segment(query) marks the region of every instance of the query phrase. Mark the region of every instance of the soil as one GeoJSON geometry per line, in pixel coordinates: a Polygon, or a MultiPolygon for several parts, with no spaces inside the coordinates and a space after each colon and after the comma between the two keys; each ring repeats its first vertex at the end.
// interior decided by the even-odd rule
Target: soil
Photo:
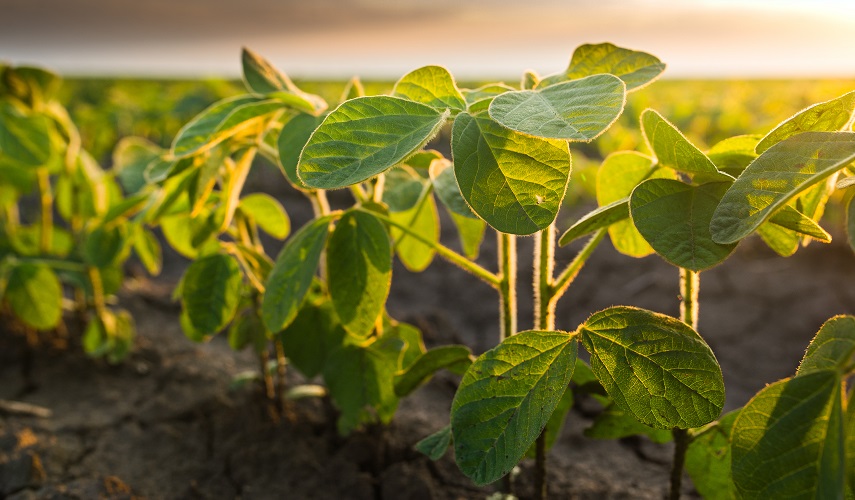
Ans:
{"type": "MultiPolygon", "coordinates": [[[[373,427],[344,438],[335,433],[335,409],[325,400],[305,399],[290,403],[291,417],[273,424],[255,385],[231,388],[237,374],[257,367],[251,354],[231,351],[222,335],[204,344],[191,343],[180,331],[177,307],[167,298],[187,261],[168,253],[162,276],[129,280],[118,300],[136,317],[138,334],[134,351],[122,365],[112,366],[86,358],[78,348],[28,350],[22,338],[0,330],[0,400],[14,400],[51,409],[48,419],[0,410],[0,496],[17,500],[33,498],[122,498],[453,499],[484,498],[496,489],[475,487],[457,470],[450,453],[435,463],[413,450],[413,444],[446,424],[457,378],[444,372],[402,402],[392,426],[373,427]],[[32,386],[22,376],[26,365],[31,367],[32,386]]],[[[844,237],[829,245],[812,244],[787,260],[774,255],[756,238],[743,242],[727,263],[701,274],[700,331],[715,352],[723,368],[727,390],[726,411],[742,405],[763,386],[793,373],[809,341],[825,320],[836,314],[855,313],[855,265],[844,237]]],[[[573,411],[550,457],[549,479],[551,498],[663,498],[667,488],[671,447],[639,438],[600,442],[582,436],[598,408],[590,402],[573,411]]],[[[496,291],[439,259],[424,273],[412,274],[396,266],[388,309],[392,316],[422,328],[427,347],[463,342],[479,353],[494,346],[498,332],[496,291]]],[[[678,271],[655,256],[637,260],[619,255],[606,242],[595,253],[559,306],[557,328],[572,330],[591,313],[614,304],[634,305],[673,315],[678,313],[678,271]]],[[[520,329],[530,328],[530,269],[520,266],[520,329]]],[[[525,461],[515,481],[521,498],[531,497],[532,463],[525,461]]],[[[284,195],[295,228],[309,217],[308,205],[290,206],[294,194],[284,195]]],[[[479,260],[493,268],[495,244],[487,240],[479,260]]],[[[520,239],[521,262],[530,262],[531,238],[520,239]]],[[[558,250],[559,268],[573,257],[575,247],[558,250]]],[[[454,230],[446,223],[442,239],[456,246],[454,230]]],[[[688,498],[697,496],[687,479],[683,489],[688,498]]],[[[577,207],[561,214],[564,219],[589,207],[577,207]]],[[[291,372],[292,384],[305,381],[291,372]]]]}

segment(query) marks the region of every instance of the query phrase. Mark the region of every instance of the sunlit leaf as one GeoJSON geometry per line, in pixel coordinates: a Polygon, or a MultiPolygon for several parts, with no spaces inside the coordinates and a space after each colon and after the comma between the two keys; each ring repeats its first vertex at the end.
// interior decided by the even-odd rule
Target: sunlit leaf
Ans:
{"type": "Polygon", "coordinates": [[[276,199],[269,195],[262,193],[255,193],[244,196],[240,200],[239,209],[242,213],[250,218],[264,231],[277,239],[284,239],[290,233],[290,220],[282,205],[276,199]]]}
{"type": "Polygon", "coordinates": [[[314,114],[320,114],[326,109],[327,105],[319,96],[308,94],[302,91],[283,73],[278,70],[265,59],[245,47],[242,51],[242,61],[244,82],[250,91],[260,94],[267,94],[296,109],[314,114]]]}
{"type": "Polygon", "coordinates": [[[388,171],[385,175],[385,182],[382,195],[382,200],[388,207],[390,212],[403,212],[412,209],[422,198],[422,194],[426,186],[426,180],[415,172],[411,167],[403,166],[398,168],[394,168],[388,171]]]}
{"type": "Polygon", "coordinates": [[[825,322],[809,345],[797,372],[799,376],[815,371],[831,369],[844,370],[855,360],[855,316],[846,316],[840,315],[832,318],[825,322]]]}
{"type": "Polygon", "coordinates": [[[574,52],[568,68],[564,73],[543,79],[538,86],[552,85],[561,81],[577,79],[596,74],[609,73],[622,79],[626,84],[627,91],[639,89],[655,80],[665,70],[665,64],[655,57],[647,53],[618,47],[610,43],[580,45],[574,52]]]}
{"type": "Polygon", "coordinates": [[[717,143],[708,150],[706,154],[719,170],[728,174],[735,178],[739,176],[746,167],[758,156],[755,149],[761,137],[758,135],[741,135],[725,139],[717,143]]]}
{"type": "Polygon", "coordinates": [[[784,205],[782,209],[772,215],[768,220],[769,223],[774,224],[799,234],[804,235],[825,243],[831,243],[831,236],[826,231],[809,217],[788,205],[784,205]]]}
{"type": "Polygon", "coordinates": [[[451,162],[445,160],[432,162],[429,172],[430,177],[437,195],[444,205],[452,212],[460,216],[473,219],[478,219],[463,197],[461,193],[455,177],[451,162]]]}
{"type": "Polygon", "coordinates": [[[156,276],[160,273],[162,265],[162,250],[159,241],[155,235],[141,224],[134,224],[133,229],[132,238],[133,248],[140,261],[145,267],[149,274],[156,276]]]}
{"type": "Polygon", "coordinates": [[[456,119],[452,131],[452,149],[455,175],[462,195],[474,212],[499,231],[515,234],[530,234],[549,226],[555,218],[566,190],[571,168],[569,149],[566,142],[529,137],[507,129],[485,116],[473,116],[462,112],[456,119]]]}
{"type": "MultiPolygon", "coordinates": [[[[426,190],[420,198],[419,203],[406,211],[390,213],[389,217],[394,221],[404,225],[409,231],[434,244],[439,242],[440,227],[436,204],[426,187],[426,190]]],[[[393,225],[390,229],[390,234],[394,242],[394,250],[406,268],[413,272],[420,272],[427,268],[432,261],[436,251],[434,246],[419,240],[393,225]]]]}
{"type": "Polygon", "coordinates": [[[392,95],[404,98],[427,105],[439,110],[451,109],[457,111],[464,111],[466,107],[466,102],[456,85],[452,75],[444,68],[440,66],[426,66],[415,70],[405,75],[395,84],[392,95]]]}
{"type": "Polygon", "coordinates": [[[756,146],[756,152],[760,154],[783,140],[803,132],[811,131],[824,132],[834,132],[842,130],[846,125],[850,123],[855,112],[855,90],[837,98],[810,106],[784,121],[767,134],[756,146]]]}
{"type": "Polygon", "coordinates": [[[681,172],[692,174],[700,182],[712,180],[722,181],[733,180],[732,177],[719,171],[711,160],[685,137],[676,127],[654,110],[648,109],[641,114],[642,130],[648,145],[655,154],[659,164],[681,172]]]}
{"type": "Polygon", "coordinates": [[[467,103],[467,109],[470,114],[476,114],[482,111],[486,111],[494,98],[506,92],[517,90],[507,85],[498,83],[493,83],[482,86],[475,89],[464,89],[461,91],[467,103]]]}

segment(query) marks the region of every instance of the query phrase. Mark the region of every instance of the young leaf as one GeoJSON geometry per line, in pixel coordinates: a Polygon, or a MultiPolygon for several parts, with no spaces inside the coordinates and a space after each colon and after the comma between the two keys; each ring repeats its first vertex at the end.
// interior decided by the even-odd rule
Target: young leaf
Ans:
{"type": "MultiPolygon", "coordinates": [[[[389,216],[392,220],[404,225],[412,232],[433,243],[438,243],[440,233],[439,220],[436,205],[434,198],[426,188],[417,205],[403,212],[391,212],[389,216]]],[[[422,242],[409,235],[404,231],[393,226],[390,230],[390,234],[394,242],[394,249],[401,261],[407,269],[413,272],[421,272],[429,266],[435,254],[435,248],[422,242]]]]}
{"type": "Polygon", "coordinates": [[[342,95],[340,99],[341,102],[356,98],[365,96],[366,94],[364,87],[361,81],[358,76],[353,76],[347,83],[342,91],[342,95]]]}
{"type": "Polygon", "coordinates": [[[243,78],[248,90],[260,94],[267,94],[279,91],[288,90],[289,86],[293,85],[288,78],[274,67],[266,60],[254,52],[244,47],[241,54],[242,58],[243,78]]]}
{"type": "Polygon", "coordinates": [[[434,461],[438,460],[443,457],[452,443],[452,436],[451,425],[447,425],[438,431],[423,439],[415,444],[415,449],[427,456],[434,461]]]}
{"type": "Polygon", "coordinates": [[[825,243],[831,243],[831,236],[820,226],[809,217],[788,205],[784,205],[782,209],[775,213],[769,218],[768,222],[782,227],[789,230],[812,238],[825,243]]]}
{"type": "Polygon", "coordinates": [[[566,191],[571,168],[571,163],[568,145],[563,141],[539,139],[523,135],[505,128],[489,118],[461,113],[455,120],[452,132],[452,149],[455,175],[462,195],[474,212],[498,231],[522,235],[531,234],[550,225],[555,218],[566,191]]]}
{"type": "Polygon", "coordinates": [[[434,348],[421,355],[404,371],[396,375],[394,387],[397,396],[404,397],[408,395],[421,385],[429,380],[439,369],[471,365],[472,361],[471,352],[467,347],[459,345],[449,345],[434,348]]]}
{"type": "Polygon", "coordinates": [[[604,132],[617,118],[623,110],[625,102],[625,84],[618,78],[607,73],[556,84],[542,89],[507,92],[494,98],[489,107],[489,114],[491,118],[505,127],[519,132],[537,137],[589,142],[604,132]]]}
{"type": "Polygon", "coordinates": [[[758,156],[755,149],[761,137],[758,135],[742,135],[725,139],[717,143],[707,151],[706,155],[716,166],[719,170],[726,173],[735,178],[739,176],[750,163],[758,156]]]}
{"type": "Polygon", "coordinates": [[[240,199],[239,209],[242,213],[250,218],[264,231],[275,238],[281,240],[288,236],[290,229],[290,221],[287,214],[281,204],[274,198],[269,195],[262,193],[252,193],[240,199]]]}
{"type": "Polygon", "coordinates": [[[435,192],[444,205],[452,212],[457,215],[475,220],[480,220],[472,211],[460,192],[451,162],[444,160],[440,160],[431,162],[429,172],[430,178],[433,183],[435,192]]]}
{"type": "Polygon", "coordinates": [[[776,253],[783,257],[788,257],[794,254],[798,249],[800,238],[795,232],[768,221],[760,225],[757,229],[757,233],[766,245],[776,253]]]}
{"type": "Polygon", "coordinates": [[[324,366],[324,378],[333,400],[342,412],[338,422],[338,431],[345,436],[363,424],[378,420],[387,425],[391,420],[397,407],[398,399],[394,393],[393,383],[394,375],[397,370],[403,342],[398,339],[386,339],[382,338],[366,346],[356,345],[347,345],[333,351],[324,366]]]}
{"type": "Polygon", "coordinates": [[[660,165],[693,175],[703,181],[715,180],[720,181],[734,180],[732,177],[719,171],[711,160],[694,145],[672,124],[654,110],[648,109],[642,113],[641,118],[642,131],[649,147],[655,154],[660,165]]]}
{"type": "Polygon", "coordinates": [[[391,281],[391,248],[388,235],[382,223],[369,213],[358,211],[349,211],[341,218],[330,238],[327,253],[327,267],[329,275],[329,290],[335,310],[346,330],[357,337],[364,337],[372,331],[376,320],[382,311],[389,292],[391,281]]]}
{"type": "Polygon", "coordinates": [[[385,176],[385,184],[383,188],[382,201],[388,206],[390,213],[407,211],[415,207],[422,198],[423,192],[426,186],[426,181],[411,168],[407,166],[402,166],[388,171],[385,176]]]}
{"type": "MultiPolygon", "coordinates": [[[[676,178],[674,171],[668,168],[659,168],[654,166],[653,159],[636,152],[619,152],[608,155],[596,173],[596,193],[597,201],[600,206],[606,206],[624,198],[628,198],[634,188],[642,181],[652,178],[676,178]]],[[[617,251],[632,257],[642,257],[653,253],[653,249],[641,235],[630,220],[618,221],[610,226],[608,230],[611,241],[617,251]]]]}
{"type": "Polygon", "coordinates": [[[134,250],[141,262],[149,273],[154,276],[160,273],[162,265],[162,250],[160,244],[155,235],[141,224],[134,224],[132,238],[134,250]]]}
{"type": "Polygon", "coordinates": [[[208,150],[229,137],[234,135],[244,128],[256,123],[260,119],[283,108],[281,101],[260,98],[249,94],[219,101],[200,113],[189,122],[178,132],[172,146],[172,153],[178,159],[208,150]]]}
{"type": "Polygon", "coordinates": [[[763,153],[747,168],[728,191],[715,211],[710,228],[714,241],[724,244],[735,242],[750,234],[775,212],[792,199],[836,172],[855,160],[855,132],[805,132],[778,143],[763,153]]]}
{"type": "Polygon", "coordinates": [[[438,66],[426,66],[415,70],[403,76],[394,86],[392,95],[427,105],[441,111],[447,109],[451,109],[455,111],[466,111],[466,102],[456,85],[452,75],[445,68],[438,66]]]}
{"type": "Polygon", "coordinates": [[[0,100],[0,167],[11,167],[34,168],[45,165],[50,159],[52,151],[50,136],[49,122],[44,116],[36,115],[25,115],[8,100],[0,100]]]}
{"type": "Polygon", "coordinates": [[[846,475],[844,419],[841,404],[841,380],[837,370],[818,370],[774,383],[766,387],[751,399],[741,411],[734,424],[732,434],[732,474],[739,496],[748,499],[788,498],[842,498],[846,475]]]}
{"type": "Polygon", "coordinates": [[[529,90],[533,89],[537,86],[541,79],[539,75],[533,70],[526,70],[523,74],[521,78],[521,89],[525,90],[529,90]]]}
{"type": "Polygon", "coordinates": [[[36,329],[43,330],[55,327],[61,319],[61,310],[62,290],[61,285],[55,273],[49,267],[27,263],[21,263],[14,266],[10,272],[3,297],[9,304],[13,313],[26,324],[36,329]]]}
{"type": "Polygon", "coordinates": [[[514,87],[499,83],[487,84],[475,89],[464,89],[461,91],[465,98],[467,105],[467,111],[471,114],[476,114],[481,112],[487,110],[494,97],[510,91],[515,91],[514,87]]]}
{"type": "Polygon", "coordinates": [[[283,329],[295,318],[308,291],[317,270],[321,254],[328,238],[330,217],[322,217],[301,228],[286,244],[280,253],[266,283],[261,307],[263,322],[271,332],[277,332],[283,329]]]}
{"type": "Polygon", "coordinates": [[[665,443],[672,440],[672,434],[670,430],[656,429],[639,422],[632,414],[611,403],[596,418],[592,426],[584,430],[584,436],[596,439],[614,440],[636,435],[644,435],[650,438],[655,443],[665,443]]]}
{"type": "Polygon", "coordinates": [[[714,243],[709,230],[710,221],[718,203],[730,185],[728,182],[709,183],[698,186],[692,186],[676,180],[664,179],[650,179],[640,184],[634,189],[630,198],[630,211],[634,225],[661,257],[678,267],[699,271],[715,266],[726,259],[736,247],[736,243],[725,245],[714,243]]]}
{"type": "MultiPolygon", "coordinates": [[[[469,259],[473,260],[478,257],[486,228],[486,223],[482,220],[477,218],[475,219],[463,216],[449,210],[449,213],[457,229],[463,252],[469,259]]],[[[855,230],[851,233],[855,234],[855,230]]]]}
{"type": "Polygon", "coordinates": [[[203,334],[212,334],[218,332],[234,317],[239,300],[242,281],[242,274],[238,263],[232,256],[218,253],[203,257],[190,264],[183,278],[182,302],[190,323],[195,330],[203,334]]]}
{"type": "Polygon", "coordinates": [[[686,452],[685,463],[685,469],[692,479],[692,483],[704,499],[715,500],[729,500],[736,498],[731,473],[731,436],[733,424],[739,414],[739,409],[726,414],[697,437],[692,440],[686,452]]]}
{"type": "Polygon", "coordinates": [[[855,316],[846,316],[840,315],[832,318],[825,322],[809,345],[796,374],[800,376],[815,371],[831,369],[843,370],[855,361],[855,316]]]}
{"type": "Polygon", "coordinates": [[[625,82],[627,91],[632,91],[643,87],[655,80],[665,70],[665,64],[653,55],[643,52],[618,47],[610,43],[580,45],[574,52],[567,70],[562,74],[544,79],[539,86],[550,85],[566,80],[572,80],[596,74],[609,73],[618,77],[625,82]]]}
{"type": "Polygon", "coordinates": [[[460,470],[478,485],[492,483],[508,473],[521,459],[540,434],[559,402],[572,375],[576,360],[577,344],[572,334],[550,331],[526,331],[508,338],[496,347],[480,356],[465,374],[452,403],[451,421],[456,461],[460,470]]]}
{"type": "Polygon", "coordinates": [[[629,218],[629,199],[625,198],[598,208],[587,214],[581,218],[563,234],[559,240],[559,245],[564,246],[581,237],[629,218]]]}
{"type": "Polygon", "coordinates": [[[578,329],[585,347],[591,355],[591,368],[609,395],[619,407],[629,412],[641,422],[655,428],[666,429],[699,427],[716,419],[721,412],[724,401],[724,388],[721,370],[710,348],[692,328],[675,318],[645,310],[628,307],[613,307],[594,314],[578,329]]]}
{"type": "Polygon", "coordinates": [[[302,152],[298,166],[298,175],[305,185],[316,188],[327,189],[342,188],[371,178],[402,162],[436,135],[448,117],[448,112],[440,112],[426,105],[395,97],[385,96],[373,96],[353,99],[342,104],[328,115],[312,135],[302,152]]]}
{"type": "Polygon", "coordinates": [[[799,112],[777,126],[758,143],[755,149],[758,154],[762,153],[783,140],[803,132],[811,131],[824,132],[834,132],[842,130],[846,125],[850,124],[855,112],[855,90],[837,98],[813,105],[799,112]]]}
{"type": "Polygon", "coordinates": [[[284,124],[278,139],[279,162],[285,175],[290,182],[301,189],[311,189],[300,180],[297,172],[298,162],[302,151],[312,134],[318,128],[324,117],[317,117],[310,114],[302,113],[293,117],[284,124]]]}

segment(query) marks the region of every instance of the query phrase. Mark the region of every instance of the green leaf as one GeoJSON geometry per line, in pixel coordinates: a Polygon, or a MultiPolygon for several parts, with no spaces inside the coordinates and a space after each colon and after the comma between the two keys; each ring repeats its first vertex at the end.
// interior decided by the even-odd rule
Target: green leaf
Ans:
{"type": "Polygon", "coordinates": [[[716,166],[719,170],[728,174],[735,178],[739,176],[750,163],[758,156],[755,152],[755,148],[761,137],[758,135],[742,135],[725,139],[717,143],[707,151],[706,155],[716,166]]]}
{"type": "Polygon", "coordinates": [[[825,322],[809,345],[796,374],[798,376],[817,371],[831,369],[842,371],[851,365],[855,359],[855,316],[838,315],[825,322]]]}
{"type": "Polygon", "coordinates": [[[162,266],[162,250],[160,244],[155,235],[141,224],[133,225],[132,234],[133,248],[137,256],[146,269],[151,275],[155,276],[160,273],[162,266]]]}
{"type": "Polygon", "coordinates": [[[218,332],[234,317],[239,300],[242,282],[242,274],[238,263],[232,256],[218,253],[203,257],[191,263],[184,275],[182,301],[189,320],[194,329],[204,334],[212,334],[218,332]]]}
{"type": "Polygon", "coordinates": [[[831,243],[831,235],[809,217],[788,205],[784,205],[781,210],[775,213],[769,218],[768,222],[777,225],[794,232],[805,235],[822,242],[827,243],[831,243]]]}
{"type": "Polygon", "coordinates": [[[453,213],[463,217],[470,218],[474,220],[480,220],[472,211],[460,192],[451,162],[444,160],[432,162],[429,170],[429,174],[434,186],[434,189],[441,202],[453,213]]]}
{"type": "Polygon", "coordinates": [[[114,225],[101,225],[88,234],[84,243],[84,258],[88,264],[101,268],[107,267],[118,261],[126,249],[128,240],[127,226],[120,224],[114,225]]]}
{"type": "Polygon", "coordinates": [[[464,89],[461,91],[467,103],[467,109],[470,114],[475,114],[487,110],[494,97],[510,91],[515,91],[514,87],[499,83],[493,83],[484,85],[475,89],[464,89]]]}
{"type": "Polygon", "coordinates": [[[313,221],[302,228],[288,241],[280,253],[265,285],[265,291],[261,305],[262,317],[267,328],[273,332],[278,332],[287,326],[297,315],[319,266],[320,257],[328,238],[329,232],[330,217],[323,217],[313,221]]]}
{"type": "Polygon", "coordinates": [[[653,55],[643,52],[618,47],[610,43],[580,45],[575,51],[568,67],[564,74],[543,79],[539,86],[552,85],[561,81],[577,79],[596,74],[609,73],[618,77],[625,82],[627,91],[636,90],[645,86],[655,80],[665,70],[665,64],[653,55]]]}
{"type": "Polygon", "coordinates": [[[727,192],[716,210],[710,228],[714,241],[725,244],[736,242],[753,232],[763,222],[789,201],[855,160],[855,132],[806,132],[786,139],[773,146],[762,154],[748,167],[727,192]]]}
{"type": "Polygon", "coordinates": [[[701,181],[708,181],[713,180],[722,181],[733,180],[732,177],[719,171],[713,162],[684,136],[676,127],[654,110],[648,109],[641,114],[641,125],[647,144],[656,156],[659,164],[681,172],[691,174],[701,181]]]}
{"type": "Polygon", "coordinates": [[[14,266],[10,272],[3,297],[8,303],[13,313],[27,325],[40,330],[45,330],[57,326],[61,319],[61,310],[62,290],[61,285],[55,273],[49,267],[27,263],[21,263],[14,266]]]}
{"type": "MultiPolygon", "coordinates": [[[[545,448],[547,452],[552,448],[560,436],[563,429],[566,418],[575,401],[574,392],[569,384],[564,390],[564,392],[558,404],[549,419],[543,431],[545,442],[545,448]]],[[[536,443],[533,443],[526,453],[526,458],[536,458],[536,443]]]]}
{"type": "Polygon", "coordinates": [[[266,60],[254,52],[244,47],[242,50],[242,58],[243,78],[248,90],[260,94],[266,94],[289,89],[289,85],[293,85],[290,81],[287,76],[281,73],[266,60]]]}
{"type": "MultiPolygon", "coordinates": [[[[407,227],[409,231],[434,244],[438,244],[440,232],[439,221],[436,204],[427,187],[418,204],[405,212],[391,212],[389,216],[392,220],[407,227]]],[[[393,226],[390,229],[390,234],[394,242],[394,249],[401,261],[407,269],[413,272],[421,272],[429,266],[436,252],[435,247],[416,239],[400,229],[393,226]]]]}
{"type": "Polygon", "coordinates": [[[465,374],[452,403],[451,420],[456,462],[461,471],[477,485],[492,483],[508,473],[520,460],[538,437],[559,403],[575,367],[577,344],[572,334],[550,331],[526,331],[507,338],[495,348],[481,355],[465,374]]]}
{"type": "Polygon", "coordinates": [[[347,83],[342,91],[342,95],[340,101],[344,101],[356,98],[365,96],[366,94],[364,87],[358,76],[354,76],[347,83]]]}
{"type": "Polygon", "coordinates": [[[839,374],[834,370],[819,370],[771,384],[754,396],[741,411],[734,424],[732,435],[732,472],[735,485],[741,498],[751,499],[790,498],[816,499],[821,498],[841,498],[845,483],[845,446],[843,413],[841,406],[841,382],[839,374]]]}
{"type": "Polygon", "coordinates": [[[146,171],[153,162],[160,162],[160,158],[163,152],[160,147],[143,138],[137,137],[124,137],[118,143],[113,152],[113,169],[126,193],[131,194],[136,193],[147,185],[146,171]]]}
{"type": "Polygon", "coordinates": [[[302,152],[298,167],[298,175],[305,185],[316,188],[327,189],[342,188],[371,178],[400,163],[423,146],[438,133],[448,117],[448,112],[440,112],[426,105],[395,97],[385,96],[372,96],[353,99],[342,104],[328,115],[312,135],[302,152]]]}
{"type": "Polygon", "coordinates": [[[474,260],[478,257],[481,243],[483,240],[486,227],[486,223],[482,220],[462,216],[454,212],[448,211],[457,229],[459,238],[463,252],[469,259],[474,260]]]}
{"type": "Polygon", "coordinates": [[[309,114],[303,113],[295,116],[285,123],[280,133],[278,140],[279,162],[285,175],[290,182],[301,189],[310,189],[300,179],[297,173],[298,164],[301,152],[308,142],[312,134],[318,127],[324,118],[309,114]]]}
{"type": "Polygon", "coordinates": [[[467,347],[460,345],[450,345],[437,347],[426,352],[417,358],[405,371],[398,373],[395,377],[395,382],[394,386],[396,395],[400,397],[405,397],[431,378],[435,373],[441,369],[457,365],[470,365],[472,361],[472,353],[467,347]]]}
{"type": "Polygon", "coordinates": [[[837,98],[813,105],[799,112],[777,126],[758,143],[755,149],[759,155],[774,145],[788,138],[803,132],[813,131],[820,132],[834,132],[842,130],[851,123],[855,109],[855,90],[837,98]]]}
{"type": "Polygon", "coordinates": [[[591,355],[591,368],[609,395],[619,407],[629,412],[641,422],[652,427],[663,429],[700,427],[716,419],[721,412],[724,401],[724,387],[720,368],[710,348],[692,328],[675,318],[641,309],[626,307],[612,307],[594,314],[579,328],[583,344],[591,355]]]}
{"type": "Polygon", "coordinates": [[[416,450],[429,457],[432,461],[436,461],[443,457],[452,443],[452,434],[451,425],[447,425],[438,431],[423,439],[416,443],[414,447],[416,450]]]}
{"type": "Polygon", "coordinates": [[[596,439],[614,440],[636,435],[644,435],[650,438],[655,443],[665,443],[672,440],[672,434],[670,430],[657,429],[646,425],[640,422],[630,413],[611,403],[596,418],[592,426],[584,430],[585,437],[596,439]]]}
{"type": "Polygon", "coordinates": [[[568,229],[561,237],[559,241],[559,245],[563,246],[583,236],[594,232],[600,229],[607,228],[614,224],[629,218],[629,199],[625,198],[598,208],[587,214],[581,218],[568,229]]]}
{"type": "MultiPolygon", "coordinates": [[[[636,152],[617,152],[609,155],[598,169],[596,179],[596,193],[597,201],[600,206],[606,206],[624,198],[628,198],[634,188],[644,180],[652,178],[675,178],[675,173],[671,169],[654,167],[653,159],[636,152]]],[[[612,224],[609,228],[609,235],[613,245],[619,252],[632,257],[642,257],[651,254],[654,250],[641,235],[629,219],[612,224]]]]}
{"type": "Polygon", "coordinates": [[[739,410],[728,412],[723,416],[708,429],[691,441],[687,450],[685,460],[685,469],[690,476],[693,484],[704,499],[713,500],[731,500],[736,497],[731,472],[731,436],[733,424],[739,414],[739,410]]]}
{"type": "Polygon", "coordinates": [[[452,149],[455,175],[462,195],[474,212],[498,231],[522,235],[531,234],[550,225],[554,220],[565,194],[571,168],[571,162],[568,145],[563,141],[539,139],[523,135],[505,128],[489,118],[461,113],[455,120],[452,132],[452,149]]]}
{"type": "Polygon", "coordinates": [[[730,185],[728,182],[709,183],[698,186],[692,186],[676,180],[664,179],[650,179],[640,184],[634,189],[630,198],[630,211],[634,225],[642,235],[661,257],[678,267],[699,271],[715,266],[725,260],[736,247],[736,243],[725,245],[715,243],[712,239],[709,228],[712,216],[719,202],[730,185]]]}
{"type": "Polygon", "coordinates": [[[393,381],[394,375],[398,368],[398,362],[404,343],[398,339],[380,339],[366,346],[347,345],[332,352],[324,367],[324,379],[334,402],[340,409],[342,413],[338,421],[338,431],[345,436],[365,423],[377,421],[387,424],[391,421],[398,404],[398,398],[394,395],[393,381]]]}
{"type": "Polygon", "coordinates": [[[43,115],[27,115],[23,113],[9,101],[0,99],[0,167],[15,167],[34,168],[46,165],[51,157],[52,148],[51,144],[49,122],[43,115]]]}
{"type": "Polygon", "coordinates": [[[849,244],[852,249],[855,250],[855,202],[855,198],[850,198],[846,205],[846,230],[849,244]]]}
{"type": "Polygon", "coordinates": [[[394,86],[392,95],[427,105],[441,111],[447,109],[462,111],[466,110],[466,102],[456,85],[453,77],[446,68],[439,66],[426,66],[415,70],[403,76],[394,86]]]}
{"type": "Polygon", "coordinates": [[[265,352],[268,347],[268,335],[269,331],[264,326],[263,322],[253,308],[246,308],[243,313],[238,315],[229,327],[228,334],[228,341],[230,348],[236,351],[242,350],[248,346],[252,345],[256,353],[260,353],[265,352]]]}
{"type": "Polygon", "coordinates": [[[282,205],[274,198],[269,195],[262,193],[252,193],[240,199],[239,210],[255,222],[259,228],[275,238],[281,240],[288,236],[290,230],[290,221],[286,212],[282,205]]]}
{"type": "Polygon", "coordinates": [[[390,169],[385,175],[385,182],[382,195],[382,200],[388,207],[390,212],[403,212],[411,209],[417,205],[422,198],[423,192],[426,186],[426,181],[411,168],[406,166],[390,169]]]}
{"type": "Polygon", "coordinates": [[[788,257],[794,254],[798,249],[800,237],[795,232],[768,221],[760,225],[757,229],[757,233],[768,247],[782,257],[788,257]]]}
{"type": "Polygon", "coordinates": [[[602,74],[556,84],[542,89],[508,92],[496,97],[489,106],[490,117],[505,127],[519,132],[537,137],[589,142],[604,132],[617,118],[623,110],[625,102],[625,85],[620,79],[612,75],[602,74]]]}
{"type": "Polygon", "coordinates": [[[376,320],[381,313],[390,289],[391,279],[391,248],[388,235],[382,223],[369,213],[358,211],[348,211],[339,221],[329,241],[327,252],[328,285],[334,308],[346,330],[357,337],[364,337],[372,331],[376,320]]]}
{"type": "Polygon", "coordinates": [[[203,152],[215,146],[224,140],[255,124],[268,115],[282,109],[283,105],[280,101],[260,98],[252,95],[245,95],[222,100],[207,108],[189,122],[178,132],[172,146],[172,153],[177,159],[203,152]]]}
{"type": "Polygon", "coordinates": [[[281,333],[281,337],[286,354],[290,362],[302,373],[309,378],[316,376],[322,372],[328,357],[336,348],[340,348],[345,342],[347,334],[336,318],[332,305],[327,298],[319,301],[306,301],[294,319],[281,333]]]}

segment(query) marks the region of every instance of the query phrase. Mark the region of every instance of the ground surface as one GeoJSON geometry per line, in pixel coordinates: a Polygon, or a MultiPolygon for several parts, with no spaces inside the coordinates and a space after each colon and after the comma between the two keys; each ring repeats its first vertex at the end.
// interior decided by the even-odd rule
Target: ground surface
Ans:
{"type": "MultiPolygon", "coordinates": [[[[274,425],[266,415],[254,388],[229,389],[235,375],[256,365],[248,353],[233,354],[222,337],[205,344],[193,344],[181,334],[176,307],[168,302],[169,292],[185,263],[171,256],[161,278],[129,283],[119,298],[137,319],[139,334],[136,348],[124,364],[114,367],[87,359],[77,351],[39,350],[32,358],[33,387],[27,388],[22,377],[23,340],[0,329],[0,399],[21,401],[51,409],[51,418],[37,418],[0,412],[0,498],[153,498],[426,499],[485,498],[491,488],[473,488],[448,456],[435,463],[412,450],[412,444],[446,424],[456,379],[443,373],[402,403],[391,427],[370,429],[343,439],[335,433],[333,408],[319,400],[302,400],[292,405],[294,419],[274,425]]],[[[833,245],[813,244],[787,260],[775,256],[757,240],[744,241],[728,262],[701,275],[700,330],[716,353],[725,374],[728,410],[740,406],[766,384],[792,374],[814,332],[834,314],[855,313],[855,258],[839,236],[833,245]]],[[[550,485],[553,498],[662,498],[666,489],[670,448],[640,439],[607,442],[589,440],[581,432],[591,421],[591,408],[572,412],[561,439],[551,453],[550,485]]],[[[388,309],[393,316],[422,328],[427,346],[464,342],[480,353],[494,345],[497,334],[496,292],[445,262],[437,261],[425,273],[413,275],[396,266],[388,309]]],[[[597,251],[559,306],[558,329],[573,329],[591,313],[614,304],[636,305],[676,316],[678,271],[654,256],[636,261],[619,255],[606,243],[597,251]]],[[[530,271],[523,265],[520,271],[520,330],[530,327],[530,271]]],[[[531,463],[524,463],[516,485],[522,498],[530,495],[531,463]]],[[[485,266],[495,259],[494,246],[490,241],[481,253],[485,266]]],[[[529,261],[531,239],[522,239],[521,262],[529,261]]],[[[573,257],[573,248],[559,250],[559,260],[566,263],[573,257]]],[[[298,208],[292,218],[297,226],[306,209],[298,208]]],[[[453,230],[442,234],[453,240],[453,230]]]]}

